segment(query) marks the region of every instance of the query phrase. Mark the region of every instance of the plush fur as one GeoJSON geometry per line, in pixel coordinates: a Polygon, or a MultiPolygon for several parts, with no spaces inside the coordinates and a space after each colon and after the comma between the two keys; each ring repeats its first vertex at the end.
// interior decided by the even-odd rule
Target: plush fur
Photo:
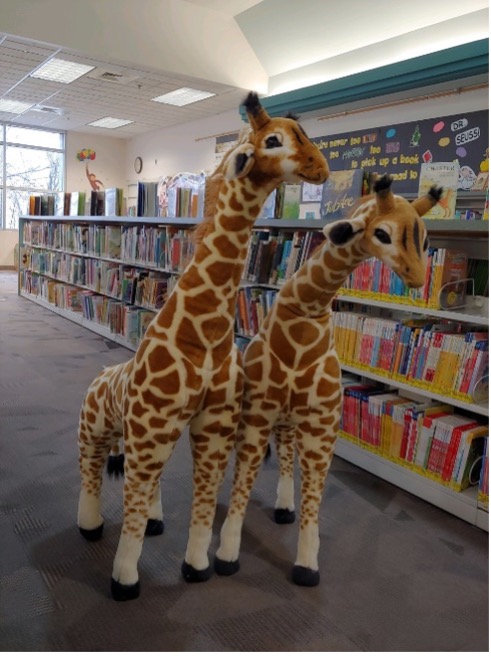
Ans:
{"type": "Polygon", "coordinates": [[[375,196],[365,199],[350,219],[328,224],[324,230],[326,240],[292,278],[284,284],[257,334],[247,347],[244,358],[245,380],[243,410],[239,427],[233,487],[227,517],[222,528],[220,546],[214,563],[218,574],[229,574],[238,570],[241,531],[248,499],[266,449],[270,432],[274,433],[280,464],[280,476],[277,491],[275,519],[281,523],[290,523],[294,518],[293,467],[296,450],[302,474],[300,525],[296,560],[292,572],[293,581],[298,585],[313,586],[319,583],[318,560],[319,539],[318,515],[326,478],[332,458],[340,418],[342,394],[339,363],[335,349],[330,307],[336,293],[350,273],[365,259],[375,256],[390,266],[410,287],[422,286],[425,278],[427,235],[421,216],[435,204],[438,194],[435,190],[411,203],[391,192],[391,178],[385,176],[377,183],[375,196]]]}

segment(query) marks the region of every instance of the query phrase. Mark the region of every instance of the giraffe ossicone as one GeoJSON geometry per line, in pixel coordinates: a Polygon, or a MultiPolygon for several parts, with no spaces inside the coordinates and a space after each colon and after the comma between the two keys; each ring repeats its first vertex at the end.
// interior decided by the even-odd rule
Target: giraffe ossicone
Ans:
{"type": "Polygon", "coordinates": [[[233,486],[227,515],[221,530],[220,545],[215,558],[215,570],[222,575],[230,575],[238,571],[242,527],[250,493],[267,449],[270,433],[274,434],[280,467],[274,518],[279,523],[291,523],[295,518],[294,491],[294,456],[296,451],[301,471],[301,508],[296,560],[291,574],[295,584],[314,587],[320,580],[318,564],[319,538],[318,516],[326,479],[332,459],[341,413],[342,394],[340,368],[334,342],[331,304],[337,292],[351,272],[367,258],[376,257],[392,268],[408,286],[418,287],[424,284],[428,241],[425,227],[421,218],[439,199],[442,191],[434,188],[425,196],[410,202],[392,193],[390,176],[384,176],[375,183],[375,196],[364,199],[349,219],[327,224],[324,230],[326,239],[303,265],[282,287],[256,335],[247,346],[244,356],[245,376],[243,406],[236,443],[236,455],[233,486]]]}
{"type": "Polygon", "coordinates": [[[193,460],[193,496],[188,542],[181,572],[186,581],[204,581],[211,575],[208,554],[218,493],[236,434],[243,392],[243,373],[240,355],[233,338],[236,299],[254,223],[268,195],[283,181],[306,181],[322,185],[329,173],[327,162],[317,146],[310,141],[298,122],[290,117],[270,117],[254,92],[244,102],[249,124],[236,147],[227,152],[210,179],[211,188],[205,199],[205,218],[200,226],[195,253],[165,304],[149,325],[133,357],[128,362],[105,369],[90,385],[82,404],[79,425],[79,460],[82,481],[77,522],[83,536],[89,539],[102,536],[101,487],[104,464],[110,451],[122,436],[124,443],[124,520],[112,571],[111,590],[116,601],[134,599],[140,593],[138,567],[145,530],[163,529],[163,515],[159,482],[162,471],[184,429],[188,426],[193,460]]]}

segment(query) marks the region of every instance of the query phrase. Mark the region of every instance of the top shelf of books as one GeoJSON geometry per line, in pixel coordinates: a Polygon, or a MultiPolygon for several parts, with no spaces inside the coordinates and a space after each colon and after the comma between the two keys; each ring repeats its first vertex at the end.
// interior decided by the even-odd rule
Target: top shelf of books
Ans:
{"type": "MultiPolygon", "coordinates": [[[[25,220],[72,223],[122,224],[133,225],[145,224],[150,225],[169,225],[179,227],[191,227],[199,223],[201,219],[189,217],[178,217],[174,218],[156,217],[110,216],[93,216],[89,215],[67,216],[28,215],[19,218],[25,220]]],[[[486,237],[489,233],[489,221],[481,221],[452,219],[440,220],[425,219],[426,228],[430,234],[451,233],[477,236],[481,234],[486,237]]],[[[255,223],[255,227],[259,229],[304,230],[320,230],[330,221],[322,219],[258,219],[255,223]]]]}

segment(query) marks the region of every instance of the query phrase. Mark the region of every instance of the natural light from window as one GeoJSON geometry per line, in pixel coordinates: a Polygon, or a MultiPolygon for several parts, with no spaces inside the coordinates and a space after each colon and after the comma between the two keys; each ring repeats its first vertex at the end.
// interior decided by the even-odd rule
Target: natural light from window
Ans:
{"type": "Polygon", "coordinates": [[[1,227],[8,229],[17,229],[19,216],[29,214],[29,196],[55,193],[64,190],[65,168],[65,133],[12,125],[0,124],[0,163],[2,174],[2,183],[0,189],[0,196],[2,216],[1,227]]]}

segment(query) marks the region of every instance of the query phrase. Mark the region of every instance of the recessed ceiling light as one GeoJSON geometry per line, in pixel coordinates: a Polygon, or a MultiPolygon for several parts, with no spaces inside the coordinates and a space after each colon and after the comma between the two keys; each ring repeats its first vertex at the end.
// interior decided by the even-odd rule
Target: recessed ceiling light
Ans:
{"type": "Polygon", "coordinates": [[[72,82],[95,68],[94,66],[85,65],[56,58],[53,58],[31,74],[30,77],[38,78],[51,81],[67,84],[72,82]]]}
{"type": "Polygon", "coordinates": [[[17,114],[23,113],[24,112],[32,107],[34,103],[28,103],[11,99],[4,98],[0,100],[0,112],[7,112],[17,114]]]}
{"type": "Polygon", "coordinates": [[[101,118],[86,125],[97,127],[112,129],[120,127],[134,122],[134,121],[116,118],[110,117],[101,118]]]}
{"type": "Polygon", "coordinates": [[[215,96],[217,94],[184,87],[152,99],[153,101],[168,104],[179,106],[183,106],[189,104],[202,100],[209,97],[215,96]]]}

